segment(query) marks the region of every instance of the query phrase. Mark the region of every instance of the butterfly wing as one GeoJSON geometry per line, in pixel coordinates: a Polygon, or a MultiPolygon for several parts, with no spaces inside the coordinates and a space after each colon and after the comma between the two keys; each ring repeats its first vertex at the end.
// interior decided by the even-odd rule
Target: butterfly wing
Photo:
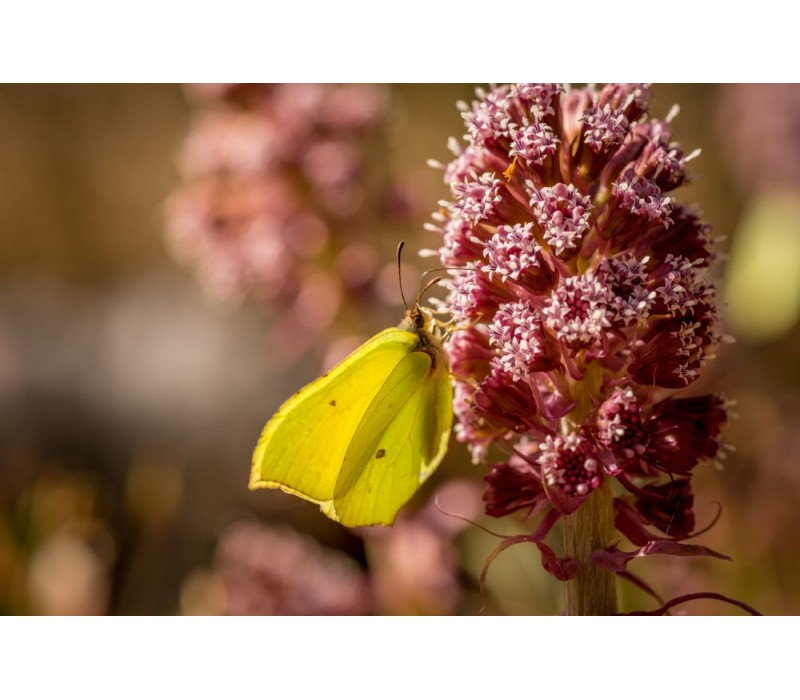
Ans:
{"type": "Polygon", "coordinates": [[[404,357],[390,375],[367,409],[348,448],[336,486],[333,502],[322,509],[330,516],[351,527],[378,524],[391,525],[402,506],[408,501],[438,465],[446,452],[452,423],[452,390],[447,370],[442,357],[432,368],[431,355],[417,350],[404,357]]]}
{"type": "Polygon", "coordinates": [[[253,455],[250,488],[278,488],[311,501],[323,504],[333,500],[336,486],[346,454],[368,408],[379,393],[386,394],[386,382],[403,360],[411,355],[418,341],[416,334],[397,328],[390,328],[373,337],[325,375],[306,386],[285,402],[265,427],[253,455]]]}

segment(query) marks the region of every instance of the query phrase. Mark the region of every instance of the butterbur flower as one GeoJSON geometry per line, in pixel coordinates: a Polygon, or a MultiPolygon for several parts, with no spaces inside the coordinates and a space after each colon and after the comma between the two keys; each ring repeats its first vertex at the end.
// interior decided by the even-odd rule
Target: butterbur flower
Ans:
{"type": "Polygon", "coordinates": [[[693,530],[691,475],[698,464],[718,459],[727,409],[721,396],[691,396],[691,387],[720,344],[714,286],[707,276],[713,257],[710,229],[688,208],[676,203],[673,191],[687,182],[686,164],[691,158],[672,139],[669,120],[648,117],[648,86],[619,84],[575,89],[549,84],[521,84],[480,91],[472,105],[459,104],[467,131],[464,144],[450,143],[455,160],[440,167],[451,193],[429,227],[444,236],[438,252],[443,265],[458,268],[450,273],[440,310],[452,316],[454,329],[448,346],[456,390],[457,438],[467,443],[476,462],[492,463],[484,499],[487,513],[497,518],[522,509],[531,517],[544,512],[536,533],[525,538],[538,543],[546,570],[568,582],[568,595],[593,579],[605,581],[606,598],[584,609],[568,602],[568,613],[615,612],[613,576],[601,567],[642,582],[624,570],[631,557],[653,553],[722,555],[682,542],[693,530]],[[559,559],[543,539],[562,516],[566,525],[566,557],[559,559]],[[603,546],[587,553],[574,543],[575,531],[588,532],[603,546]],[[639,547],[634,554],[615,549],[623,534],[639,547]],[[611,480],[617,480],[630,495],[612,496],[611,480]],[[589,516],[583,514],[589,499],[596,505],[589,516]]]}
{"type": "Polygon", "coordinates": [[[593,442],[575,433],[570,433],[565,436],[547,437],[544,442],[540,443],[538,460],[546,488],[560,493],[567,498],[585,496],[602,485],[602,473],[599,467],[599,456],[593,442]]]}
{"type": "Polygon", "coordinates": [[[622,388],[618,388],[599,406],[595,423],[595,438],[598,445],[608,453],[604,461],[607,469],[613,474],[626,469],[641,469],[641,460],[647,449],[649,438],[643,427],[637,398],[630,386],[622,388]]]}

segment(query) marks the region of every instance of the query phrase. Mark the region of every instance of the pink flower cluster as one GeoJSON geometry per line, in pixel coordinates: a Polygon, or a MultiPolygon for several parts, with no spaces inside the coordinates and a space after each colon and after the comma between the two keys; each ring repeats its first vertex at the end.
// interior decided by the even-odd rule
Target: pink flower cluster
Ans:
{"type": "MultiPolygon", "coordinates": [[[[369,197],[365,175],[368,146],[376,136],[387,114],[387,93],[375,85],[231,84],[195,86],[191,91],[200,104],[179,163],[183,184],[170,200],[168,210],[168,238],[176,255],[195,268],[202,287],[214,298],[237,301],[248,295],[262,301],[298,298],[307,280],[318,279],[323,270],[336,266],[339,280],[359,290],[376,271],[377,255],[359,239],[353,220],[369,197]]],[[[326,278],[324,298],[336,299],[340,291],[326,278]]],[[[337,312],[335,303],[325,316],[328,320],[337,312]]]]}
{"type": "MultiPolygon", "coordinates": [[[[492,464],[484,497],[487,514],[499,517],[523,508],[535,514],[546,510],[544,535],[557,517],[575,512],[608,478],[616,478],[628,492],[615,498],[616,528],[649,552],[684,547],[679,553],[710,554],[711,550],[678,543],[694,530],[691,470],[701,461],[717,459],[726,405],[719,395],[684,396],[720,343],[714,289],[707,272],[714,258],[708,228],[690,209],[676,202],[671,192],[685,183],[688,157],[672,139],[669,120],[648,118],[648,86],[615,83],[601,88],[567,88],[554,84],[518,84],[477,91],[477,101],[460,105],[467,130],[465,145],[451,139],[452,162],[440,166],[451,192],[429,226],[444,238],[438,256],[451,271],[448,296],[439,309],[453,316],[455,329],[448,347],[455,383],[458,440],[468,443],[475,461],[492,464]]],[[[544,544],[548,569],[560,577],[574,576],[574,568],[554,559],[544,544]]],[[[598,552],[598,564],[624,568],[621,551],[598,552]]]]}

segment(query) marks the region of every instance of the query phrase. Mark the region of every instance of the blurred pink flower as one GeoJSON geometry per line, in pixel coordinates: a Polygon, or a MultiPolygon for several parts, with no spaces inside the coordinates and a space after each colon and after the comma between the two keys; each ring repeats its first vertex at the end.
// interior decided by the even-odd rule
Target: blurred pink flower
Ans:
{"type": "Polygon", "coordinates": [[[275,361],[295,362],[341,314],[342,307],[351,303],[359,309],[358,319],[371,302],[383,300],[380,261],[388,261],[398,241],[386,227],[405,220],[415,211],[410,193],[391,171],[385,156],[389,91],[376,85],[261,84],[216,84],[192,86],[188,91],[197,103],[196,114],[178,162],[182,183],[167,203],[167,240],[175,257],[193,269],[203,290],[213,299],[229,303],[251,298],[270,306],[280,316],[268,339],[275,361]]]}
{"type": "Polygon", "coordinates": [[[399,615],[408,614],[448,615],[456,613],[461,596],[461,588],[459,584],[460,560],[453,540],[468,523],[438,510],[455,513],[465,518],[474,518],[480,509],[480,489],[476,484],[464,481],[453,481],[442,487],[431,502],[412,516],[401,517],[392,528],[368,528],[363,531],[370,565],[370,575],[376,608],[378,613],[399,615]]]}
{"type": "Polygon", "coordinates": [[[728,84],[720,86],[717,104],[717,119],[720,135],[724,138],[723,151],[733,167],[743,191],[786,190],[797,191],[800,186],[800,84],[728,84]]]}
{"type": "Polygon", "coordinates": [[[313,539],[286,527],[274,528],[244,521],[233,525],[221,536],[215,559],[215,568],[224,588],[227,613],[231,615],[359,615],[368,613],[373,607],[366,577],[355,562],[343,554],[323,547],[313,539]]]}

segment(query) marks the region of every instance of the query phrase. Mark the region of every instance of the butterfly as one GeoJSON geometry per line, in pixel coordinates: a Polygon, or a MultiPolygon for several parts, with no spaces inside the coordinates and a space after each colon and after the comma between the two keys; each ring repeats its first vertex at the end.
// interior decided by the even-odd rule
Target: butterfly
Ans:
{"type": "Polygon", "coordinates": [[[254,452],[249,488],[277,488],[318,504],[324,514],[348,527],[392,524],[400,510],[438,466],[447,451],[452,423],[452,385],[439,322],[417,301],[406,312],[404,322],[375,335],[327,373],[290,397],[266,424],[254,452]]]}

